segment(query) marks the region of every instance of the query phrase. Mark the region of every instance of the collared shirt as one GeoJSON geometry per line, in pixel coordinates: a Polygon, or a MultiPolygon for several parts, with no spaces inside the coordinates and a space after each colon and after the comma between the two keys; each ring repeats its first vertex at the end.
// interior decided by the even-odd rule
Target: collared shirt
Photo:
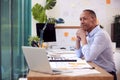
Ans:
{"type": "Polygon", "coordinates": [[[83,57],[83,55],[86,61],[91,61],[95,63],[99,66],[103,68],[104,69],[109,72],[114,71],[116,71],[114,62],[113,57],[113,52],[111,40],[109,34],[107,32],[100,28],[100,26],[96,26],[90,33],[89,32],[86,38],[87,40],[87,44],[81,47],[79,48],[81,49],[76,50],[76,53],[79,58],[83,57]]]}

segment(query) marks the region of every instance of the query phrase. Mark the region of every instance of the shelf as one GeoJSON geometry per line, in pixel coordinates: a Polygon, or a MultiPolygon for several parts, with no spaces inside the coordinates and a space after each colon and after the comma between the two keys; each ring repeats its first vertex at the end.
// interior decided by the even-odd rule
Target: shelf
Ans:
{"type": "Polygon", "coordinates": [[[54,28],[59,29],[79,29],[80,26],[57,26],[54,28]]]}

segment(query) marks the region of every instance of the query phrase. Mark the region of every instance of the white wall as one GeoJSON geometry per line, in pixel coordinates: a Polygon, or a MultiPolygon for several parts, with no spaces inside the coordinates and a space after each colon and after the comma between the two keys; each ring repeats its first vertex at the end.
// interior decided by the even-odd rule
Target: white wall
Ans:
{"type": "MultiPolygon", "coordinates": [[[[68,26],[73,25],[79,25],[79,16],[82,10],[87,8],[92,9],[96,12],[98,19],[100,24],[104,26],[104,28],[108,31],[109,35],[111,32],[109,31],[111,31],[110,27],[111,29],[111,24],[113,21],[113,16],[117,14],[120,14],[120,0],[111,0],[111,4],[106,4],[106,0],[57,0],[57,3],[55,7],[51,10],[50,9],[47,13],[49,18],[51,16],[56,18],[60,18],[60,17],[64,19],[65,20],[65,24],[61,24],[64,25],[68,26]]],[[[36,22],[33,18],[32,21],[32,35],[36,35],[35,30],[35,26],[36,22]]],[[[32,0],[32,6],[36,3],[44,4],[45,0],[32,0]]]]}

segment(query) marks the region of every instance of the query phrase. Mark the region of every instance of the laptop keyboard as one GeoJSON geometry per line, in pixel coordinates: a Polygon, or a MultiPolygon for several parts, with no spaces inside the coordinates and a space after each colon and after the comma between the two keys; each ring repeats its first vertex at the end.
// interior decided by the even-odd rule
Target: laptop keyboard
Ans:
{"type": "Polygon", "coordinates": [[[73,59],[69,60],[48,60],[51,62],[77,62],[77,60],[73,59]]]}
{"type": "Polygon", "coordinates": [[[58,57],[48,56],[49,63],[50,62],[77,62],[77,59],[68,59],[64,57],[58,57]]]}

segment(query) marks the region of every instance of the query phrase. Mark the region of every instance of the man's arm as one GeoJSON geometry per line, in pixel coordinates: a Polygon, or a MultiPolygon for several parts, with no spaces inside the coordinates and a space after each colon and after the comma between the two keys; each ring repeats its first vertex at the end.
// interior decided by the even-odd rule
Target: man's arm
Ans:
{"type": "MultiPolygon", "coordinates": [[[[77,36],[76,43],[76,53],[78,57],[82,58],[83,56],[82,50],[82,46],[80,45],[85,45],[87,41],[85,40],[84,42],[83,39],[84,41],[83,36],[87,34],[86,33],[81,27],[76,33],[76,38],[77,36]],[[85,41],[86,41],[86,42],[85,43],[85,41]]],[[[86,35],[85,38],[86,40],[86,35]]]]}
{"type": "Polygon", "coordinates": [[[94,38],[90,43],[90,44],[87,43],[86,36],[86,32],[83,30],[82,29],[81,27],[77,32],[76,34],[78,38],[79,36],[80,40],[80,41],[77,42],[76,40],[76,48],[79,49],[79,53],[78,53],[78,49],[76,53],[79,54],[80,57],[82,52],[82,54],[83,54],[87,62],[88,61],[92,61],[96,59],[98,55],[102,53],[102,52],[105,48],[107,41],[107,39],[105,38],[107,38],[104,33],[100,33],[96,34],[94,38]],[[80,46],[81,43],[82,46],[80,46]]]}
{"type": "Polygon", "coordinates": [[[80,47],[80,38],[78,36],[76,39],[76,49],[79,49],[80,47]]]}
{"type": "Polygon", "coordinates": [[[107,40],[105,35],[103,34],[105,33],[99,33],[101,34],[97,34],[94,38],[90,44],[89,46],[89,44],[85,44],[82,48],[82,51],[84,55],[86,61],[92,61],[96,59],[104,50],[106,47],[107,40]]]}
{"type": "MultiPolygon", "coordinates": [[[[81,44],[83,47],[86,43],[87,45],[86,35],[86,31],[81,27],[76,33],[77,38],[77,42],[75,43],[81,42],[81,44]]],[[[78,44],[77,47],[79,47],[78,44]]]]}

